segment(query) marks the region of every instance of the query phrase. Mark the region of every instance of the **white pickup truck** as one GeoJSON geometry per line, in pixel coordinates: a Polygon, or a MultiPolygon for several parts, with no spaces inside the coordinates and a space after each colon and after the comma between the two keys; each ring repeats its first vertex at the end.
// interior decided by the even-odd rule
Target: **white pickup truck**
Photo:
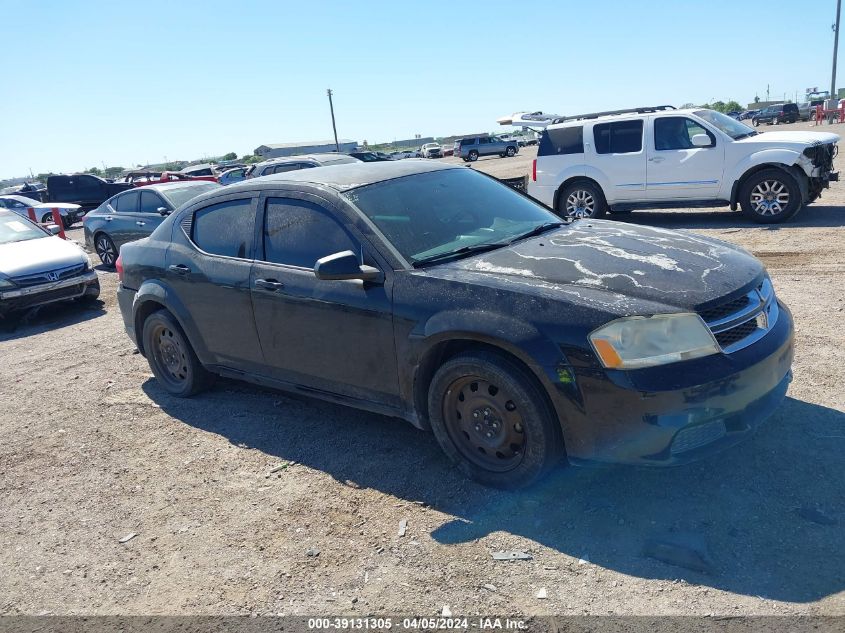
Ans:
{"type": "Polygon", "coordinates": [[[758,223],[778,223],[793,217],[804,205],[817,199],[839,174],[832,170],[840,136],[830,133],[802,131],[777,131],[761,133],[732,118],[709,109],[675,109],[667,105],[565,117],[543,118],[532,125],[545,128],[528,181],[527,192],[565,217],[594,217],[641,208],[660,208],[686,206],[740,206],[744,214],[758,223]]]}

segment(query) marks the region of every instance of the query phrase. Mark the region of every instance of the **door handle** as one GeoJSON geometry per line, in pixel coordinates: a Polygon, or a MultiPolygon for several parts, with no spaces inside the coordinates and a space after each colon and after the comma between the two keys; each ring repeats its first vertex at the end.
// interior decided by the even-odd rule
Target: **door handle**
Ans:
{"type": "Polygon", "coordinates": [[[663,162],[665,159],[665,157],[660,156],[656,156],[648,159],[649,162],[663,162]]]}
{"type": "Polygon", "coordinates": [[[112,221],[112,216],[108,215],[109,216],[105,216],[104,219],[106,221],[112,221]]]}
{"type": "Polygon", "coordinates": [[[272,279],[255,279],[255,287],[264,290],[272,292],[283,289],[285,284],[272,279]]]}
{"type": "Polygon", "coordinates": [[[191,272],[191,269],[187,266],[183,264],[176,265],[172,265],[168,266],[168,270],[176,274],[185,275],[191,272]]]}
{"type": "Polygon", "coordinates": [[[145,222],[143,221],[136,221],[136,225],[139,226],[144,226],[145,224],[145,222]]]}

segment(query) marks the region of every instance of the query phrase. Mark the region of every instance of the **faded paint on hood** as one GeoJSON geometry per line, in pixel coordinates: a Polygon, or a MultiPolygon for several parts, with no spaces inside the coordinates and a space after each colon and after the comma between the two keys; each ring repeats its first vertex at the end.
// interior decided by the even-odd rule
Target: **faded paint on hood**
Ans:
{"type": "Polygon", "coordinates": [[[76,243],[53,236],[0,245],[0,273],[10,277],[49,271],[89,261],[86,254],[76,243]]]}
{"type": "Polygon", "coordinates": [[[431,274],[437,275],[437,268],[459,270],[530,283],[519,284],[523,292],[530,292],[533,285],[546,294],[550,285],[567,287],[567,295],[574,288],[608,293],[608,302],[615,303],[624,296],[629,307],[632,299],[692,310],[744,288],[761,278],[764,270],[761,262],[742,249],[721,241],[689,233],[601,220],[581,220],[546,234],[477,256],[428,269],[431,274]]]}
{"type": "Polygon", "coordinates": [[[816,143],[838,143],[840,139],[839,135],[826,132],[804,131],[773,131],[759,134],[741,139],[734,142],[750,145],[765,145],[767,149],[774,144],[801,146],[810,146],[816,143]]]}

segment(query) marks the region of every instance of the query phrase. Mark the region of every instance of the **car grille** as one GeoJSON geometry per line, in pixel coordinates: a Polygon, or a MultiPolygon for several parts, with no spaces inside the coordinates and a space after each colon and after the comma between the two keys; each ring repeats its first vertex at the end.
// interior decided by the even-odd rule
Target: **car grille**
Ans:
{"type": "Polygon", "coordinates": [[[726,435],[726,427],[721,419],[710,422],[685,428],[679,431],[672,442],[670,450],[672,454],[677,454],[682,453],[699,448],[715,441],[726,435]]]}
{"type": "Polygon", "coordinates": [[[34,274],[11,277],[11,281],[15,283],[18,287],[27,287],[64,280],[77,275],[82,274],[85,270],[86,264],[82,263],[77,265],[34,274]]]}
{"type": "Polygon", "coordinates": [[[750,345],[764,336],[776,323],[779,311],[772,284],[768,279],[745,295],[720,305],[699,311],[699,314],[708,326],[722,350],[726,353],[732,353],[750,345]]]}

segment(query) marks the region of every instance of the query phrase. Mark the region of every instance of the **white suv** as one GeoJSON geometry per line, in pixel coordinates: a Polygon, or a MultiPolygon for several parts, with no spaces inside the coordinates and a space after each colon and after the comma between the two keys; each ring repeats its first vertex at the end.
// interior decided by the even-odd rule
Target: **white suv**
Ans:
{"type": "Polygon", "coordinates": [[[567,217],[598,217],[609,211],[616,214],[634,209],[688,206],[741,206],[743,213],[759,223],[777,223],[793,217],[805,203],[813,202],[838,174],[832,170],[839,136],[831,133],[786,131],[760,133],[730,117],[708,109],[673,109],[671,105],[557,118],[544,129],[528,183],[527,193],[567,217]]]}

